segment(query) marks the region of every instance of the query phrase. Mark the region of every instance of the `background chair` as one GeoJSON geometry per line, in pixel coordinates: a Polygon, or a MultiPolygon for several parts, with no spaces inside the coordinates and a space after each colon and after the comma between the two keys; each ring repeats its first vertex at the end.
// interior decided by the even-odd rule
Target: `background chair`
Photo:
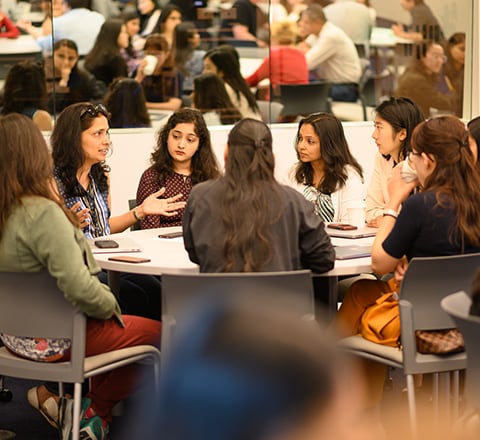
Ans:
{"type": "Polygon", "coordinates": [[[476,411],[480,411],[480,351],[478,348],[478,343],[480,339],[480,317],[476,316],[470,315],[471,298],[465,291],[461,291],[450,295],[441,300],[441,306],[453,319],[456,325],[463,335],[467,354],[467,365],[466,378],[464,390],[467,405],[476,411]]]}
{"type": "Polygon", "coordinates": [[[274,101],[256,100],[262,117],[263,122],[268,123],[274,123],[278,122],[278,118],[283,108],[283,104],[278,102],[274,101]]]}
{"type": "Polygon", "coordinates": [[[176,329],[189,309],[202,301],[208,302],[223,299],[236,299],[241,298],[248,302],[249,295],[256,298],[261,297],[277,302],[284,301],[290,309],[298,312],[299,317],[313,321],[315,316],[314,302],[311,272],[307,270],[298,271],[245,273],[212,273],[190,274],[162,274],[162,363],[168,358],[168,351],[175,333],[176,329]]]}
{"type": "Polygon", "coordinates": [[[329,95],[332,83],[328,82],[322,82],[318,81],[307,84],[280,84],[280,96],[281,102],[284,106],[280,114],[283,117],[292,117],[305,116],[312,113],[323,112],[332,113],[331,102],[329,95]]]}
{"type": "Polygon", "coordinates": [[[67,301],[57,286],[57,282],[46,270],[38,273],[18,273],[0,272],[0,332],[16,335],[29,335],[48,338],[67,338],[72,341],[71,360],[66,362],[50,363],[32,361],[15,356],[4,347],[0,348],[0,374],[20,378],[60,382],[60,392],[62,393],[62,383],[74,383],[74,414],[72,432],[73,440],[79,440],[80,407],[81,401],[81,384],[90,377],[110,371],[117,368],[148,359],[153,363],[155,378],[159,378],[160,352],[156,347],[144,345],[117,350],[93,356],[85,357],[86,316],[67,301]]]}
{"type": "MultiPolygon", "coordinates": [[[[438,373],[454,371],[454,390],[458,393],[458,383],[459,377],[458,370],[466,368],[466,354],[438,355],[421,354],[417,352],[415,335],[415,330],[429,330],[455,328],[455,323],[441,307],[440,302],[443,298],[452,292],[459,290],[469,290],[471,282],[477,269],[480,265],[480,254],[466,254],[462,255],[435,257],[414,258],[410,261],[409,266],[401,285],[399,305],[400,313],[402,350],[374,343],[367,340],[358,335],[343,339],[339,342],[339,346],[347,352],[358,356],[397,368],[402,368],[407,378],[407,386],[410,418],[414,435],[417,431],[414,380],[413,375],[423,373],[434,373],[434,401],[438,406],[438,373]]],[[[449,384],[446,379],[443,391],[448,395],[449,384]]],[[[455,395],[456,402],[459,396],[455,395]]]]}

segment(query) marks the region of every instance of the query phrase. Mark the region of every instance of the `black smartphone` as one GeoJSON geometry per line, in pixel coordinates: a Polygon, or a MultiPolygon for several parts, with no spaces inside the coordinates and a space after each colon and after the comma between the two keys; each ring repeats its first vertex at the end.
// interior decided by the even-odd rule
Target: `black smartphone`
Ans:
{"type": "Polygon", "coordinates": [[[96,247],[104,249],[107,248],[117,248],[120,246],[119,245],[116,241],[112,240],[95,240],[94,243],[96,247]]]}
{"type": "Polygon", "coordinates": [[[157,236],[160,238],[173,238],[180,237],[184,234],[183,233],[182,231],[178,231],[176,232],[172,232],[160,234],[157,236]]]}

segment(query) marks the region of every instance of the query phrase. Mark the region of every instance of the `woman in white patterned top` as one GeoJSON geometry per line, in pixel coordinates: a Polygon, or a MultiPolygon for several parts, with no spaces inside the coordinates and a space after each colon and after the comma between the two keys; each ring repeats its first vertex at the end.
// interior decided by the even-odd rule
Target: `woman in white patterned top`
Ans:
{"type": "Polygon", "coordinates": [[[310,201],[314,204],[316,213],[326,222],[348,222],[347,208],[351,204],[364,201],[365,193],[362,168],[350,152],[341,122],[332,114],[324,113],[314,113],[300,121],[295,143],[298,161],[290,175],[291,183],[310,201]]]}

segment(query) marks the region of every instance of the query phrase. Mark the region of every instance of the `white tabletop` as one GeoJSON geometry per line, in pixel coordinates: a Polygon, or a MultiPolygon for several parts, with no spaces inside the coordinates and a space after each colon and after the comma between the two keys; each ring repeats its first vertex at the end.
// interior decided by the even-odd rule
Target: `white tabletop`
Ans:
{"type": "MultiPolygon", "coordinates": [[[[133,244],[140,248],[142,252],[127,253],[112,249],[112,253],[103,253],[99,254],[94,252],[94,256],[97,262],[102,269],[124,272],[157,275],[165,273],[198,273],[199,269],[197,265],[191,262],[185,249],[182,238],[161,239],[157,236],[161,233],[175,231],[179,231],[181,227],[170,227],[172,228],[150,229],[135,231],[130,231],[119,234],[113,234],[102,239],[113,239],[119,243],[120,249],[129,247],[133,244]],[[107,258],[118,255],[128,255],[149,258],[151,262],[138,264],[110,261],[107,258]]],[[[324,274],[326,276],[338,276],[353,275],[371,272],[371,257],[342,260],[336,260],[334,269],[324,274]]],[[[373,237],[356,239],[332,238],[332,243],[337,246],[346,245],[361,245],[373,243],[373,237]]]]}
{"type": "Polygon", "coordinates": [[[37,44],[35,40],[32,36],[28,35],[22,35],[16,38],[0,38],[0,55],[22,54],[31,53],[37,53],[41,52],[41,48],[37,44]]]}
{"type": "Polygon", "coordinates": [[[391,28],[377,27],[373,27],[370,38],[370,46],[375,47],[393,47],[398,44],[413,44],[412,40],[407,39],[396,36],[391,28]]]}

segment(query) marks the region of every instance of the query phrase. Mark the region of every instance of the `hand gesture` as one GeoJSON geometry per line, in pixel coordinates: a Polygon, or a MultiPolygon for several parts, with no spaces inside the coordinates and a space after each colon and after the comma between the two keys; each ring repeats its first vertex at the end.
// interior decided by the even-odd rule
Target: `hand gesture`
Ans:
{"type": "Polygon", "coordinates": [[[396,166],[393,170],[391,177],[388,182],[388,190],[391,202],[395,205],[399,206],[407,199],[410,194],[419,183],[417,179],[407,183],[401,176],[401,166],[396,166]]]}
{"type": "Polygon", "coordinates": [[[82,203],[78,202],[77,203],[70,208],[70,209],[76,216],[78,220],[79,224],[82,229],[86,227],[90,224],[91,219],[89,209],[87,208],[81,208],[81,204],[82,203]]]}
{"type": "Polygon", "coordinates": [[[144,216],[153,215],[174,216],[178,214],[178,210],[180,210],[184,208],[187,202],[183,201],[176,201],[184,197],[181,193],[169,198],[163,199],[158,198],[165,192],[165,188],[161,188],[160,190],[154,193],[147,197],[141,205],[143,209],[144,216]]]}

